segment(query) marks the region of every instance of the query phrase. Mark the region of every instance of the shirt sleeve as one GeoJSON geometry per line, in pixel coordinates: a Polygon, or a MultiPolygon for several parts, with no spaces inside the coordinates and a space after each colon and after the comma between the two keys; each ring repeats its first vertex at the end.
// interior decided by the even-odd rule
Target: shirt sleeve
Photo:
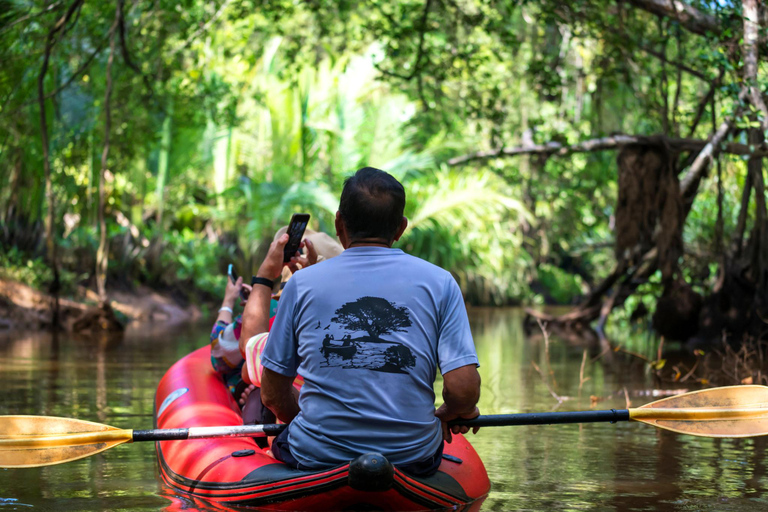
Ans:
{"type": "Polygon", "coordinates": [[[263,372],[263,368],[261,362],[261,357],[268,338],[268,333],[261,333],[254,336],[247,341],[245,351],[245,359],[246,369],[250,382],[257,387],[261,387],[261,376],[263,372]]]}
{"type": "Polygon", "coordinates": [[[213,344],[218,340],[220,334],[229,324],[219,319],[214,325],[211,332],[210,339],[210,343],[213,344]]]}
{"type": "Polygon", "coordinates": [[[268,341],[261,355],[261,365],[279,374],[290,377],[296,376],[300,361],[298,354],[298,340],[295,333],[294,322],[296,315],[298,294],[297,290],[296,279],[290,279],[281,294],[275,319],[269,333],[268,341]]]}
{"type": "Polygon", "coordinates": [[[219,320],[214,325],[210,336],[211,356],[211,362],[215,371],[219,373],[226,374],[232,370],[232,365],[228,364],[228,363],[223,356],[223,351],[220,350],[219,343],[219,336],[225,331],[229,324],[223,321],[219,320]]]}
{"type": "Polygon", "coordinates": [[[479,366],[478,360],[470,328],[466,309],[460,287],[449,273],[446,277],[442,304],[440,310],[440,321],[438,335],[438,363],[442,375],[463,366],[472,365],[479,366]]]}

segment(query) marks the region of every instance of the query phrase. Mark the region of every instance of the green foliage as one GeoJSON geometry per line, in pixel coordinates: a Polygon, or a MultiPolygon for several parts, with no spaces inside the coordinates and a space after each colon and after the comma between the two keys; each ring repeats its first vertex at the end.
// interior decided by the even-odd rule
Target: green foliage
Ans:
{"type": "MultiPolygon", "coordinates": [[[[33,258],[12,246],[8,251],[0,251],[0,278],[13,280],[29,286],[40,291],[47,292],[54,278],[52,269],[40,258],[33,258]]],[[[60,283],[64,294],[71,294],[75,292],[78,276],[73,272],[60,268],[60,283]]]]}
{"type": "Polygon", "coordinates": [[[32,287],[39,290],[44,290],[53,281],[53,270],[40,258],[30,259],[23,254],[14,247],[7,252],[0,252],[0,274],[4,278],[14,280],[32,287]]]}
{"type": "Polygon", "coordinates": [[[406,214],[410,220],[410,226],[400,243],[407,252],[424,258],[455,273],[464,292],[470,295],[469,300],[494,304],[503,304],[511,297],[519,299],[527,293],[526,263],[519,226],[524,219],[530,219],[530,215],[520,201],[512,198],[513,192],[500,177],[487,171],[471,175],[443,169],[435,173],[424,173],[404,182],[408,192],[406,214]]]}
{"type": "Polygon", "coordinates": [[[577,275],[570,274],[559,268],[545,263],[538,266],[537,271],[538,279],[548,295],[558,304],[572,304],[574,300],[581,296],[582,292],[582,279],[577,275]]]}
{"type": "Polygon", "coordinates": [[[195,288],[202,290],[213,296],[220,292],[221,276],[225,273],[219,270],[224,262],[231,260],[232,256],[232,251],[218,245],[209,243],[202,234],[195,233],[187,229],[177,232],[167,233],[164,239],[165,244],[161,259],[163,267],[169,269],[168,273],[161,275],[161,284],[183,291],[190,291],[195,288]]]}
{"type": "MultiPolygon", "coordinates": [[[[612,218],[617,194],[615,153],[602,152],[555,156],[528,155],[474,160],[461,167],[451,167],[451,158],[476,151],[554,142],[565,145],[618,132],[706,138],[712,130],[710,119],[731,113],[740,85],[741,64],[728,47],[739,31],[738,5],[695,2],[696,8],[716,17],[724,31],[703,37],[631,5],[606,1],[428,2],[417,0],[354,2],[291,2],[138,0],[125,6],[114,60],[111,145],[105,178],[110,280],[180,285],[217,293],[215,281],[230,260],[245,272],[255,267],[273,233],[297,210],[312,213],[312,227],[331,233],[342,180],[364,164],[386,169],[407,188],[410,227],[400,246],[453,272],[470,301],[489,304],[544,300],[529,289],[536,279],[557,302],[570,302],[612,269],[612,218]],[[715,112],[706,104],[700,124],[690,130],[701,100],[722,72],[715,112]],[[678,73],[677,61],[699,73],[678,73]]],[[[54,206],[45,200],[37,79],[48,33],[71,3],[0,1],[0,177],[0,240],[34,255],[42,246],[42,220],[52,206],[63,267],[81,283],[92,284],[97,244],[98,185],[105,124],[105,93],[109,34],[118,4],[85,2],[55,40],[44,85],[47,100],[54,206]]],[[[715,247],[716,185],[705,179],[687,222],[685,240],[693,255],[683,261],[684,273],[702,281],[715,247]]],[[[724,164],[724,238],[733,234],[745,164],[735,159],[724,164]]],[[[742,129],[756,120],[738,120],[742,129]]]]}

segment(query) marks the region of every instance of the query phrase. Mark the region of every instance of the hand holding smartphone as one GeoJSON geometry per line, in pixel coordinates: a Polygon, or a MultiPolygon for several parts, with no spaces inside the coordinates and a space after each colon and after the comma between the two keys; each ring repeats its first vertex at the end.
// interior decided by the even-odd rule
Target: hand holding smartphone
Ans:
{"type": "Polygon", "coordinates": [[[289,236],[289,240],[284,249],[284,263],[288,263],[298,250],[305,230],[308,224],[310,218],[310,214],[294,214],[292,217],[288,227],[287,233],[289,236]]]}
{"type": "MultiPolygon", "coordinates": [[[[238,276],[234,269],[233,264],[229,264],[228,269],[228,275],[232,283],[235,284],[238,278],[238,276]]],[[[241,300],[247,301],[249,296],[246,289],[242,286],[239,293],[241,300]]]]}

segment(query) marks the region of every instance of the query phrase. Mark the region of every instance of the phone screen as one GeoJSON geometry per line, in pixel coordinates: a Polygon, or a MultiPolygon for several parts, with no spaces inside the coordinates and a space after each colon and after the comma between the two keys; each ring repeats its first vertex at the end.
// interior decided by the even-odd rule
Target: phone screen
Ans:
{"type": "Polygon", "coordinates": [[[298,249],[309,220],[310,216],[309,214],[294,214],[291,219],[287,232],[290,238],[284,249],[284,262],[289,262],[292,256],[294,256],[298,249]]]}

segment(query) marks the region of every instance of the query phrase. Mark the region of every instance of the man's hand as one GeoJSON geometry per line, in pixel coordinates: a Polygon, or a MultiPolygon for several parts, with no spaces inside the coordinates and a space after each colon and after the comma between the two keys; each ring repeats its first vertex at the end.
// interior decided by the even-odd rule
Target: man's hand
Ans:
{"type": "Polygon", "coordinates": [[[257,277],[263,277],[272,280],[274,280],[280,276],[284,265],[283,256],[285,246],[289,240],[289,234],[284,234],[272,242],[269,248],[268,252],[257,273],[257,277]]]}
{"type": "MultiPolygon", "coordinates": [[[[477,417],[480,413],[476,406],[472,412],[462,414],[458,414],[450,411],[444,403],[435,412],[435,416],[441,420],[443,439],[449,443],[452,443],[452,434],[465,434],[469,431],[469,427],[457,425],[449,427],[448,422],[457,419],[472,419],[477,417]]],[[[479,430],[479,427],[473,427],[473,434],[479,430]]]]}
{"type": "MultiPolygon", "coordinates": [[[[457,368],[448,372],[443,375],[443,394],[444,404],[436,410],[435,415],[441,420],[444,440],[450,443],[452,439],[451,432],[456,434],[468,432],[468,427],[454,426],[449,429],[446,422],[459,418],[468,419],[475,418],[480,414],[476,406],[480,396],[480,390],[481,380],[476,365],[472,364],[457,368]]],[[[472,431],[477,432],[477,427],[472,431]]]]}
{"type": "Polygon", "coordinates": [[[265,367],[262,374],[261,389],[261,399],[263,404],[268,408],[282,421],[289,424],[299,413],[298,396],[295,389],[292,385],[295,377],[290,377],[279,374],[265,367]]]}

